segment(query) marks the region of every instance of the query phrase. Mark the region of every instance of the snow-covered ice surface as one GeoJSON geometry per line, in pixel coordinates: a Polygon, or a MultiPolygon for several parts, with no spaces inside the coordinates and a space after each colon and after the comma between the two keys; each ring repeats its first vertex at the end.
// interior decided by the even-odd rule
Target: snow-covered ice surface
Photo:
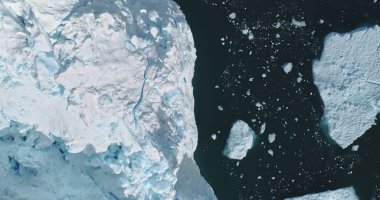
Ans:
{"type": "Polygon", "coordinates": [[[0,5],[0,184],[1,199],[175,199],[192,199],[196,196],[206,199],[215,199],[212,189],[203,179],[193,159],[193,153],[197,144],[197,134],[193,110],[192,79],[196,55],[191,32],[179,7],[171,0],[150,1],[146,0],[133,1],[119,0],[111,1],[83,0],[50,1],[44,0],[1,0],[0,5]],[[190,178],[183,167],[194,172],[190,178]],[[189,190],[193,185],[197,188],[189,190]]]}
{"type": "Polygon", "coordinates": [[[246,155],[248,151],[252,148],[255,141],[257,137],[253,130],[250,128],[248,124],[241,120],[236,120],[238,121],[234,122],[233,126],[230,131],[229,137],[228,137],[226,145],[223,151],[223,154],[229,158],[232,159],[242,160],[246,155]]]}
{"type": "Polygon", "coordinates": [[[324,48],[320,60],[315,62],[313,67],[315,82],[319,90],[325,106],[324,120],[328,126],[330,135],[340,146],[344,148],[348,146],[374,124],[376,116],[380,109],[380,28],[378,25],[368,28],[360,28],[349,33],[340,34],[336,33],[329,34],[326,38],[324,48]]]}
{"type": "Polygon", "coordinates": [[[348,187],[350,188],[344,188],[336,190],[323,192],[321,193],[309,194],[304,196],[291,198],[287,198],[286,200],[359,200],[359,199],[356,195],[355,191],[354,191],[353,187],[348,187]]]}

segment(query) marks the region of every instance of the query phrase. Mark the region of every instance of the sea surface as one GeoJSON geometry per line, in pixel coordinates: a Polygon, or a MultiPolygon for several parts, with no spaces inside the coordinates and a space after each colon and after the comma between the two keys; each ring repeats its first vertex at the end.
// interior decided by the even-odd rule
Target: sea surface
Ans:
{"type": "Polygon", "coordinates": [[[232,1],[202,0],[176,0],[185,14],[194,36],[197,53],[197,57],[194,79],[195,112],[199,135],[198,147],[195,153],[195,158],[202,174],[212,187],[218,199],[222,200],[271,199],[279,199],[351,186],[353,185],[360,199],[380,199],[380,136],[379,115],[376,124],[352,145],[358,144],[361,148],[356,152],[351,151],[351,146],[345,149],[340,148],[328,135],[320,122],[323,114],[323,102],[316,87],[313,83],[312,68],[312,61],[319,58],[322,50],[325,36],[332,32],[345,33],[360,27],[380,24],[380,2],[376,3],[372,0],[287,0],[238,0],[232,1]],[[233,122],[238,119],[244,120],[257,134],[265,122],[265,132],[259,136],[254,148],[248,152],[247,157],[239,162],[229,159],[222,154],[233,122]],[[281,66],[289,62],[293,63],[293,71],[286,75],[281,66]],[[268,142],[268,135],[273,133],[277,136],[273,143],[268,142]],[[306,22],[304,27],[296,27],[294,23],[306,22]],[[244,35],[244,32],[248,26],[252,31],[244,35]],[[212,133],[217,136],[216,141],[211,138],[212,133]],[[272,151],[273,155],[267,152],[272,151]]]}

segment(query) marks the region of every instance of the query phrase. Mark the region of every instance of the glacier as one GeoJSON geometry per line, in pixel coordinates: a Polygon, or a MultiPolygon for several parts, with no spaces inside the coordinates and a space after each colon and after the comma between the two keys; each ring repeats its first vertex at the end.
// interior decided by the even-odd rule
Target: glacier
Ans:
{"type": "Polygon", "coordinates": [[[347,188],[344,188],[335,190],[318,193],[305,195],[300,197],[288,198],[285,200],[359,200],[359,199],[356,195],[355,191],[352,186],[347,188]]]}
{"type": "Polygon", "coordinates": [[[247,123],[241,120],[238,120],[234,122],[232,127],[230,131],[229,137],[227,138],[227,142],[222,154],[231,159],[240,160],[241,160],[246,156],[248,151],[252,148],[255,142],[257,137],[255,133],[249,126],[247,123]]]}
{"type": "Polygon", "coordinates": [[[170,0],[131,0],[102,1],[98,0],[71,0],[59,1],[37,0],[1,0],[0,5],[0,179],[2,199],[28,199],[32,200],[65,199],[166,199],[216,199],[212,189],[200,174],[193,157],[197,142],[197,130],[194,117],[194,103],[191,84],[196,56],[192,34],[184,16],[177,4],[170,0]]]}
{"type": "Polygon", "coordinates": [[[322,124],[327,127],[331,138],[337,142],[337,144],[344,148],[348,147],[355,140],[365,133],[375,122],[376,116],[380,111],[380,45],[380,27],[376,25],[371,27],[363,27],[348,33],[331,33],[326,37],[323,51],[320,59],[314,62],[313,67],[314,81],[319,90],[325,106],[325,111],[322,124]]]}

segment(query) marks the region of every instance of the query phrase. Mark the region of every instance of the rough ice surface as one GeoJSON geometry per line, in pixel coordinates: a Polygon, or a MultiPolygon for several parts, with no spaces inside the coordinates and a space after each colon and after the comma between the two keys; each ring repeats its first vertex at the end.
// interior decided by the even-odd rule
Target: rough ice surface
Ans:
{"type": "Polygon", "coordinates": [[[336,190],[323,192],[322,193],[310,194],[304,196],[291,198],[287,198],[286,200],[359,200],[352,186],[348,188],[344,188],[336,190]]]}
{"type": "Polygon", "coordinates": [[[349,33],[340,34],[336,33],[329,34],[326,38],[324,48],[320,60],[314,62],[313,68],[315,83],[319,90],[325,106],[324,120],[328,126],[330,135],[340,146],[344,148],[348,146],[374,124],[376,116],[380,109],[380,28],[378,25],[368,28],[360,28],[349,33]]]}
{"type": "Polygon", "coordinates": [[[191,32],[179,7],[171,0],[150,1],[146,0],[132,1],[71,0],[61,1],[35,0],[1,0],[0,5],[0,196],[3,200],[11,199],[142,199],[192,199],[196,197],[207,199],[215,199],[213,191],[200,175],[198,168],[193,160],[193,153],[197,144],[197,135],[193,110],[192,79],[196,55],[191,32]],[[192,178],[185,171],[193,171],[192,178]]]}
{"type": "Polygon", "coordinates": [[[236,120],[238,121],[234,122],[233,127],[231,128],[229,136],[227,140],[227,143],[223,151],[223,154],[229,158],[232,159],[242,160],[246,155],[249,149],[250,150],[251,149],[257,137],[254,132],[249,126],[248,124],[241,120],[236,120]]]}

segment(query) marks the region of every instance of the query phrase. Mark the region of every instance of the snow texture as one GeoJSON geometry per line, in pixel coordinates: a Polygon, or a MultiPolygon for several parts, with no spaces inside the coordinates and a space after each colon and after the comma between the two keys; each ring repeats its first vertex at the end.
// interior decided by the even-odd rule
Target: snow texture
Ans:
{"type": "Polygon", "coordinates": [[[315,83],[319,90],[325,106],[324,122],[328,127],[330,136],[342,147],[345,148],[369,129],[374,122],[377,114],[380,110],[380,28],[378,25],[368,28],[360,28],[349,33],[340,34],[336,33],[329,34],[326,38],[324,48],[320,60],[314,62],[313,68],[315,83]]]}
{"type": "Polygon", "coordinates": [[[1,199],[28,199],[32,200],[59,199],[185,199],[192,199],[197,196],[207,199],[215,199],[212,189],[203,179],[193,159],[193,153],[197,144],[197,134],[193,110],[192,79],[196,55],[192,35],[184,16],[177,5],[171,0],[150,1],[146,0],[132,1],[71,0],[59,1],[37,0],[1,0],[0,5],[0,184],[1,199]],[[199,182],[195,190],[187,188],[195,185],[183,171],[183,167],[193,172],[191,179],[199,182]],[[186,196],[183,190],[192,191],[191,196],[186,196]]]}
{"type": "Polygon", "coordinates": [[[304,196],[291,198],[287,198],[286,200],[359,200],[359,199],[356,195],[354,189],[351,187],[347,188],[344,188],[332,191],[328,191],[320,193],[313,194],[309,194],[304,196]]]}
{"type": "Polygon", "coordinates": [[[232,159],[242,160],[246,155],[248,151],[252,148],[257,136],[255,135],[254,131],[250,128],[248,124],[241,120],[237,120],[233,125],[233,127],[231,128],[229,136],[227,140],[227,143],[223,151],[223,154],[229,158],[232,159]]]}

